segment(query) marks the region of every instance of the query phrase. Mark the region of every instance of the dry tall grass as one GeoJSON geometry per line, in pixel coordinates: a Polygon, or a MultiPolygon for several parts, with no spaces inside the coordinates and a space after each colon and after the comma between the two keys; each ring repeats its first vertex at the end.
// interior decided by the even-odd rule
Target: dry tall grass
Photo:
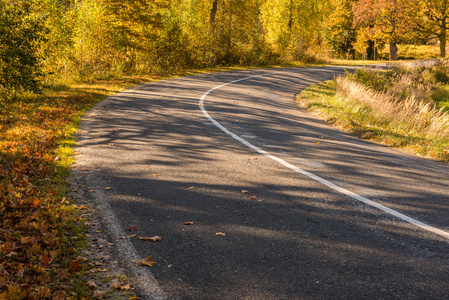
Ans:
{"type": "MultiPolygon", "coordinates": [[[[383,121],[388,122],[390,126],[394,126],[405,134],[417,136],[437,138],[449,139],[449,114],[441,110],[435,109],[433,103],[422,99],[420,100],[413,95],[401,100],[393,91],[383,92],[378,92],[358,83],[344,77],[337,77],[337,94],[345,97],[353,101],[359,102],[369,107],[374,115],[383,121]]],[[[398,78],[402,83],[406,84],[411,78],[398,78]]]]}

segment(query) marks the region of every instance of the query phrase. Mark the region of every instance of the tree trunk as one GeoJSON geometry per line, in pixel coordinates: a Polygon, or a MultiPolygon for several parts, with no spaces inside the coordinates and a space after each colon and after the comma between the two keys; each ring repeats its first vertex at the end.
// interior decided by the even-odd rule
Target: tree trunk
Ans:
{"type": "Polygon", "coordinates": [[[372,40],[368,40],[367,56],[369,60],[376,60],[374,59],[375,55],[374,53],[375,49],[375,42],[372,40]]]}
{"type": "Polygon", "coordinates": [[[440,57],[443,58],[446,56],[446,19],[443,19],[442,22],[441,30],[441,34],[439,35],[440,49],[440,57]]]}
{"type": "Polygon", "coordinates": [[[213,3],[212,8],[210,14],[209,24],[212,26],[213,25],[215,21],[215,17],[218,9],[218,0],[215,0],[213,3]]]}
{"type": "Polygon", "coordinates": [[[397,60],[397,54],[398,48],[396,42],[392,42],[391,44],[390,42],[389,55],[389,59],[390,61],[394,61],[397,60]]]}
{"type": "Polygon", "coordinates": [[[441,38],[440,36],[440,57],[443,58],[446,56],[446,38],[441,38]]]}
{"type": "Polygon", "coordinates": [[[289,3],[289,15],[288,28],[291,34],[293,19],[293,0],[290,0],[289,3]]]}

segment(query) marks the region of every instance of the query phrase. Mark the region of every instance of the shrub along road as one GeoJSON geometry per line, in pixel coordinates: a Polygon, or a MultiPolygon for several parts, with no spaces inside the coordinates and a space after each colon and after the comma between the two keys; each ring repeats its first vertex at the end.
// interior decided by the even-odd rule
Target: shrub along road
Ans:
{"type": "Polygon", "coordinates": [[[98,205],[121,264],[127,268],[137,292],[142,298],[223,299],[327,299],[331,298],[370,299],[446,298],[449,292],[448,238],[425,230],[363,203],[323,184],[328,182],[440,230],[449,230],[448,165],[415,157],[361,140],[339,131],[299,109],[293,96],[306,87],[345,72],[339,67],[240,71],[197,75],[145,85],[109,97],[86,116],[78,143],[79,156],[75,168],[89,170],[82,179],[88,200],[98,205]],[[225,133],[202,113],[200,106],[223,127],[246,141],[246,145],[225,133]],[[247,146],[253,145],[298,169],[293,170],[247,146]],[[163,240],[152,242],[138,237],[156,237],[163,240]],[[147,261],[156,262],[152,267],[146,266],[147,261]],[[199,106],[201,97],[205,103],[199,106]]]}

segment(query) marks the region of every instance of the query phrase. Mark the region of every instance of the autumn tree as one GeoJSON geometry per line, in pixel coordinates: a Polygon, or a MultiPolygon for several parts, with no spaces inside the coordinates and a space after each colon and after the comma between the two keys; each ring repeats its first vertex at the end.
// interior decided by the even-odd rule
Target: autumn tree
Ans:
{"type": "Polygon", "coordinates": [[[265,33],[265,38],[270,45],[279,53],[284,57],[291,59],[299,59],[309,47],[311,42],[319,35],[323,20],[329,5],[328,1],[312,1],[290,0],[273,0],[265,2],[261,7],[261,16],[265,33]]]}
{"type": "Polygon", "coordinates": [[[45,17],[43,20],[43,25],[45,28],[44,35],[45,39],[39,48],[39,52],[43,60],[44,73],[67,73],[71,66],[70,62],[73,54],[73,36],[75,27],[73,21],[74,21],[71,12],[69,3],[64,3],[59,0],[38,0],[40,1],[35,1],[36,7],[45,17]]]}
{"type": "Polygon", "coordinates": [[[326,18],[326,22],[324,24],[326,32],[325,36],[327,43],[331,46],[334,51],[340,55],[348,54],[353,52],[354,48],[353,44],[356,40],[357,34],[354,24],[354,17],[352,9],[354,0],[334,0],[332,4],[332,13],[326,18]]]}
{"type": "Polygon", "coordinates": [[[434,36],[438,38],[440,49],[440,57],[446,57],[447,31],[449,28],[449,0],[411,0],[409,5],[413,5],[414,11],[420,13],[414,13],[413,15],[417,29],[427,38],[434,36]]]}
{"type": "Polygon", "coordinates": [[[397,44],[402,41],[406,40],[413,29],[413,24],[410,18],[411,12],[408,4],[408,0],[359,0],[353,4],[354,20],[355,24],[363,28],[366,32],[367,36],[374,40],[378,39],[390,44],[389,52],[390,60],[397,60],[397,44]]]}
{"type": "Polygon", "coordinates": [[[8,94],[26,91],[39,92],[41,87],[40,78],[42,74],[41,63],[41,58],[38,52],[39,45],[43,38],[42,16],[33,10],[33,1],[6,1],[4,0],[0,2],[0,88],[4,94],[8,94]]]}

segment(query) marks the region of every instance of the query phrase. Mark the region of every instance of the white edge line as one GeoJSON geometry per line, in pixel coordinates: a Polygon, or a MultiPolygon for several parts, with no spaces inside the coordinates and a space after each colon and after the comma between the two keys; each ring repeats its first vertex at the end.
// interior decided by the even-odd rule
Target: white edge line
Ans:
{"type": "Polygon", "coordinates": [[[396,217],[402,220],[425,230],[449,239],[449,232],[440,229],[429,225],[407,216],[397,211],[380,204],[369,199],[354,193],[314,174],[299,168],[265,151],[233,133],[223,126],[209,115],[209,114],[204,107],[204,101],[209,94],[214,91],[228,85],[258,77],[272,75],[271,73],[265,74],[243,78],[217,86],[204,93],[200,99],[199,106],[203,114],[216,126],[224,132],[248,147],[256,151],[261,154],[270,158],[290,169],[296,172],[306,176],[338,192],[365,204],[371,206],[396,217]]]}
{"type": "MultiPolygon", "coordinates": [[[[131,242],[125,239],[117,239],[115,245],[121,259],[123,259],[123,265],[119,266],[131,274],[133,278],[132,281],[138,290],[138,294],[145,299],[166,300],[168,297],[160,286],[153,274],[148,268],[137,267],[132,261],[142,258],[138,254],[137,250],[131,242]]],[[[106,229],[108,234],[113,237],[126,236],[125,232],[119,224],[118,220],[109,203],[104,192],[99,186],[101,186],[95,179],[99,178],[95,171],[85,179],[89,182],[96,182],[97,186],[91,188],[95,191],[94,199],[96,204],[101,212],[99,216],[106,229]]],[[[121,93],[133,91],[134,90],[127,90],[108,97],[96,105],[83,116],[83,121],[80,125],[77,138],[79,145],[75,147],[82,153],[87,147],[84,141],[91,138],[89,134],[96,119],[95,118],[100,109],[110,102],[121,93]]],[[[76,163],[80,163],[84,160],[78,158],[76,163]]],[[[87,201],[87,197],[83,200],[87,201]]]]}

